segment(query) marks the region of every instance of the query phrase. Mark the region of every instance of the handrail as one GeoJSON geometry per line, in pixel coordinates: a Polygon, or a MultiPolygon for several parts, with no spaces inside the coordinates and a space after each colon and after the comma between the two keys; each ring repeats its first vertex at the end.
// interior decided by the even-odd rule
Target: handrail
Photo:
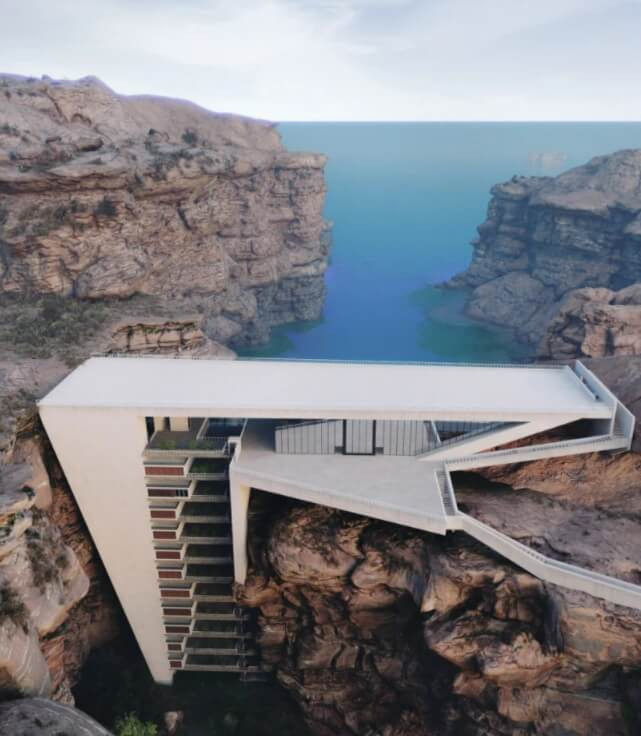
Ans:
{"type": "Polygon", "coordinates": [[[575,565],[557,560],[540,553],[464,513],[460,513],[463,524],[462,529],[492,549],[499,552],[518,565],[527,569],[527,560],[531,560],[534,566],[542,568],[536,572],[528,571],[549,582],[585,592],[618,604],[641,609],[641,586],[575,565]],[[505,552],[505,548],[512,551],[512,558],[505,552]]]}
{"type": "Polygon", "coordinates": [[[308,426],[312,426],[334,422],[341,422],[344,420],[338,419],[312,419],[302,421],[294,420],[289,424],[285,424],[275,425],[274,428],[275,431],[308,426]]]}
{"type": "Polygon", "coordinates": [[[581,438],[565,442],[548,443],[546,444],[525,446],[496,451],[492,451],[453,458],[449,458],[445,461],[447,466],[464,463],[481,461],[526,453],[533,453],[545,452],[551,449],[558,449],[566,447],[572,447],[592,444],[596,445],[615,440],[611,435],[598,435],[593,437],[581,438]]]}
{"type": "Polygon", "coordinates": [[[461,443],[473,438],[478,438],[478,436],[486,433],[491,434],[502,428],[511,428],[517,425],[523,424],[523,422],[492,422],[484,424],[476,429],[455,436],[440,440],[440,444],[428,451],[425,456],[427,455],[457,443],[461,443]]]}

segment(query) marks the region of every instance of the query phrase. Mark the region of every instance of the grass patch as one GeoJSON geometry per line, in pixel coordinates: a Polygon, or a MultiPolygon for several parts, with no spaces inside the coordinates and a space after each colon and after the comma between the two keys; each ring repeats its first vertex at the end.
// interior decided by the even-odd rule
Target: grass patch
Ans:
{"type": "Polygon", "coordinates": [[[7,350],[22,356],[36,358],[48,358],[54,355],[62,355],[65,360],[72,358],[78,347],[93,337],[103,325],[110,312],[103,303],[80,300],[54,295],[45,295],[30,301],[26,298],[7,297],[0,299],[0,344],[4,343],[7,350]]]}

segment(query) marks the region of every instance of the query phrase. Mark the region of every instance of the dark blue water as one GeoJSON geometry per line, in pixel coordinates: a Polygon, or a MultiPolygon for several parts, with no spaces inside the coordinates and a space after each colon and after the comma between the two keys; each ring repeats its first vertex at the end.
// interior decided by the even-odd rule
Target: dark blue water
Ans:
{"type": "Polygon", "coordinates": [[[432,287],[468,266],[476,226],[484,220],[491,186],[515,175],[555,175],[596,155],[641,145],[641,123],[346,123],[291,123],[278,126],[289,149],[319,151],[328,155],[326,217],[334,221],[331,264],[327,274],[327,298],[322,319],[316,323],[298,323],[277,328],[269,345],[244,351],[244,355],[283,356],[303,358],[408,360],[498,361],[521,357],[523,351],[508,332],[489,329],[462,316],[463,294],[439,291],[432,287]],[[544,163],[537,154],[548,154],[544,163]]]}

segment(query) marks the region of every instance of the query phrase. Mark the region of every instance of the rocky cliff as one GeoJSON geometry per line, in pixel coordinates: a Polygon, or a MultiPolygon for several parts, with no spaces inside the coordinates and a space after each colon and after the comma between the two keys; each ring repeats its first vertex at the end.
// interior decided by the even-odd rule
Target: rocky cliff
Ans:
{"type": "Polygon", "coordinates": [[[588,288],[571,291],[563,301],[547,326],[538,348],[539,355],[546,358],[599,357],[621,355],[641,355],[641,282],[617,291],[604,288],[588,288]]]}
{"type": "MultiPolygon", "coordinates": [[[[254,571],[240,595],[245,603],[259,607],[259,638],[264,660],[275,668],[278,679],[297,699],[313,732],[321,736],[376,733],[385,736],[424,736],[428,734],[483,736],[569,736],[631,734],[641,725],[641,613],[541,582],[460,533],[439,537],[314,506],[261,497],[254,509],[255,530],[264,543],[253,547],[254,571]]],[[[542,498],[528,507],[530,524],[549,502],[542,498]]],[[[479,481],[470,486],[466,502],[477,513],[472,500],[481,496],[479,481]]],[[[488,515],[489,498],[478,501],[488,515]]]]}
{"type": "Polygon", "coordinates": [[[612,293],[574,290],[603,289],[615,292],[641,281],[641,150],[624,150],[610,155],[598,157],[557,177],[517,177],[493,188],[486,221],[478,227],[479,237],[473,242],[474,254],[468,270],[448,281],[448,286],[471,288],[466,312],[478,319],[513,328],[520,339],[530,344],[535,352],[543,339],[542,354],[553,357],[614,354],[613,344],[629,353],[637,353],[640,347],[630,335],[629,319],[636,319],[632,305],[639,305],[634,292],[626,291],[619,296],[612,293]],[[589,315],[577,313],[592,309],[585,304],[593,300],[595,307],[589,315]],[[551,335],[547,332],[552,318],[556,321],[551,335]]]}
{"type": "Polygon", "coordinates": [[[91,352],[185,354],[201,357],[235,357],[226,344],[265,341],[273,324],[320,316],[329,246],[328,225],[321,216],[325,192],[323,155],[287,152],[273,124],[229,115],[213,114],[185,101],[117,95],[94,77],[73,82],[0,75],[0,699],[11,693],[45,695],[70,702],[70,689],[89,650],[112,636],[122,620],[113,592],[55,457],[34,415],[34,402],[91,352]]]}
{"type": "Polygon", "coordinates": [[[34,418],[31,423],[21,422],[7,463],[0,466],[0,699],[10,693],[48,696],[64,702],[73,702],[71,691],[82,663],[91,649],[115,635],[120,615],[119,608],[86,528],[51,449],[34,418]]]}
{"type": "Polygon", "coordinates": [[[272,324],[320,316],[328,251],[327,223],[321,218],[325,192],[323,155],[287,152],[272,124],[226,115],[216,115],[187,102],[149,97],[122,97],[94,78],[65,82],[0,75],[0,291],[9,294],[54,294],[81,299],[127,299],[137,295],[152,297],[169,306],[175,315],[180,309],[203,314],[206,335],[221,342],[265,340],[272,324]]]}

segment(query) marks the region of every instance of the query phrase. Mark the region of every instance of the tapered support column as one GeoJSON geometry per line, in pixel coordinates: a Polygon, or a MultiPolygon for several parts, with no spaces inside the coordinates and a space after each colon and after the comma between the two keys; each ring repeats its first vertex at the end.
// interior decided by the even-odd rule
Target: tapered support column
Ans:
{"type": "Polygon", "coordinates": [[[248,563],[247,546],[248,511],[251,488],[237,481],[232,472],[230,479],[230,493],[232,528],[233,552],[234,576],[237,583],[244,584],[246,579],[248,563]]]}

